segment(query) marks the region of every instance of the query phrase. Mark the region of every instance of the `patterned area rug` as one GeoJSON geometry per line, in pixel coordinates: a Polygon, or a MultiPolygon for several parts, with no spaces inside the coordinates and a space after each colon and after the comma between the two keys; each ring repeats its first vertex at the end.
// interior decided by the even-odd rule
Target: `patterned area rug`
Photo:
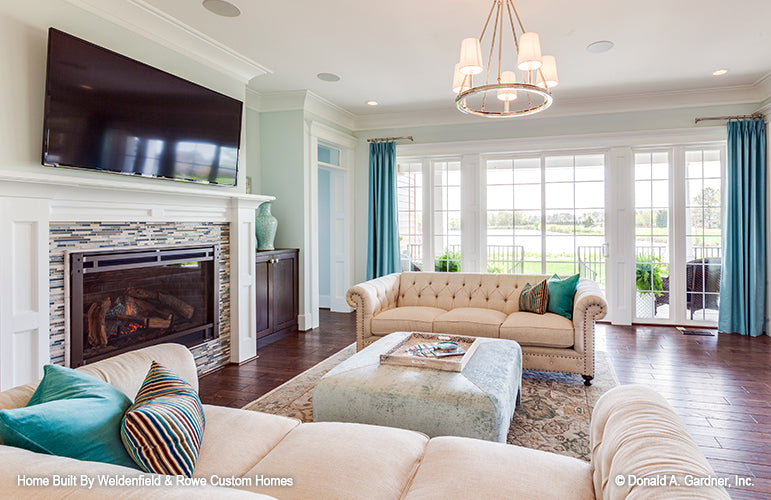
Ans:
{"type": "MultiPolygon", "coordinates": [[[[516,410],[507,438],[507,443],[561,454],[590,461],[589,424],[592,410],[598,398],[618,383],[606,353],[597,351],[595,365],[595,378],[591,387],[583,386],[583,379],[578,375],[523,370],[522,387],[522,406],[516,410]]],[[[294,417],[304,422],[312,422],[312,391],[317,381],[332,368],[355,353],[355,343],[290,380],[258,399],[246,405],[244,409],[294,417]]]]}

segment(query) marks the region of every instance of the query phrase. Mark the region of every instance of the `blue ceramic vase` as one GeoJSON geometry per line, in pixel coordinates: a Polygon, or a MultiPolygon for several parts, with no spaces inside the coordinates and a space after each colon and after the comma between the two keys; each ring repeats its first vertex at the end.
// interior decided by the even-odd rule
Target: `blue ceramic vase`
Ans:
{"type": "Polygon", "coordinates": [[[258,245],[257,250],[274,250],[274,240],[276,233],[278,222],[276,218],[272,215],[271,210],[272,202],[263,202],[258,208],[258,214],[255,219],[255,233],[258,245]]]}

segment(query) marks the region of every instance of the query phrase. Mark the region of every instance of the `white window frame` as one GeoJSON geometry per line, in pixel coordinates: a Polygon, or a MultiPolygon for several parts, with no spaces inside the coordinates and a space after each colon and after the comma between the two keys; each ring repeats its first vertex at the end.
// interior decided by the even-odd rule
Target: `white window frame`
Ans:
{"type": "MultiPolygon", "coordinates": [[[[608,201],[610,197],[608,177],[609,171],[609,150],[605,148],[589,149],[554,150],[526,153],[503,154],[499,153],[481,155],[480,168],[482,179],[480,186],[480,200],[481,224],[480,233],[481,237],[480,258],[481,265],[478,272],[487,272],[487,162],[493,160],[539,159],[541,178],[540,182],[541,194],[541,205],[539,209],[541,220],[545,223],[541,225],[541,241],[542,257],[540,274],[546,273],[546,261],[545,257],[546,241],[546,199],[546,157],[563,156],[602,155],[604,167],[605,213],[605,230],[604,235],[606,248],[608,240],[608,231],[610,231],[608,201]]],[[[606,254],[605,275],[607,280],[608,267],[606,254]]]]}
{"type": "MultiPolygon", "coordinates": [[[[605,167],[606,197],[605,203],[606,219],[605,238],[609,245],[606,266],[606,296],[609,306],[609,313],[605,320],[618,325],[631,325],[634,318],[635,287],[634,282],[635,259],[634,240],[634,198],[628,194],[634,192],[634,150],[648,148],[725,147],[726,135],[725,127],[717,126],[679,129],[535,137],[525,136],[514,138],[397,145],[397,161],[424,162],[424,176],[430,173],[425,163],[433,158],[461,158],[462,184],[462,271],[486,270],[480,262],[486,246],[486,225],[485,214],[486,178],[483,171],[483,158],[496,155],[511,155],[529,156],[543,154],[579,153],[603,150],[607,151],[605,167]]],[[[424,251],[424,270],[433,269],[433,249],[426,247],[424,251]]],[[[424,197],[424,219],[430,212],[427,190],[424,197]]],[[[428,225],[424,224],[424,241],[431,245],[428,225]]]]}

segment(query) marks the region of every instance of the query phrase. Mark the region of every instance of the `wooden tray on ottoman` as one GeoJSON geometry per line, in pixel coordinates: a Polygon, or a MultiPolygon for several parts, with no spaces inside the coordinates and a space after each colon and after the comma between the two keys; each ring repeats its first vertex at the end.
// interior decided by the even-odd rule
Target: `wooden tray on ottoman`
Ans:
{"type": "Polygon", "coordinates": [[[380,363],[383,364],[429,368],[447,371],[461,372],[478,346],[478,338],[444,334],[413,332],[408,336],[386,352],[380,355],[380,363]],[[466,351],[463,355],[439,358],[417,356],[408,352],[408,349],[418,344],[439,342],[448,341],[457,343],[460,348],[466,351]]]}

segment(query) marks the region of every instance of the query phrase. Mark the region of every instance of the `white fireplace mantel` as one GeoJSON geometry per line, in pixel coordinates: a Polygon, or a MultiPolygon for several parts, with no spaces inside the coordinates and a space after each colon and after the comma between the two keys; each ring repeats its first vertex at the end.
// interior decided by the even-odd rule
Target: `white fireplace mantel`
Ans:
{"type": "Polygon", "coordinates": [[[256,355],[255,327],[256,323],[254,218],[256,208],[265,201],[272,201],[274,197],[238,193],[234,188],[191,185],[170,181],[143,179],[128,179],[107,175],[91,177],[40,174],[36,172],[25,174],[0,172],[0,390],[37,380],[42,376],[43,365],[50,362],[49,337],[49,224],[63,222],[202,222],[229,223],[231,247],[231,362],[241,362],[256,355]]]}

